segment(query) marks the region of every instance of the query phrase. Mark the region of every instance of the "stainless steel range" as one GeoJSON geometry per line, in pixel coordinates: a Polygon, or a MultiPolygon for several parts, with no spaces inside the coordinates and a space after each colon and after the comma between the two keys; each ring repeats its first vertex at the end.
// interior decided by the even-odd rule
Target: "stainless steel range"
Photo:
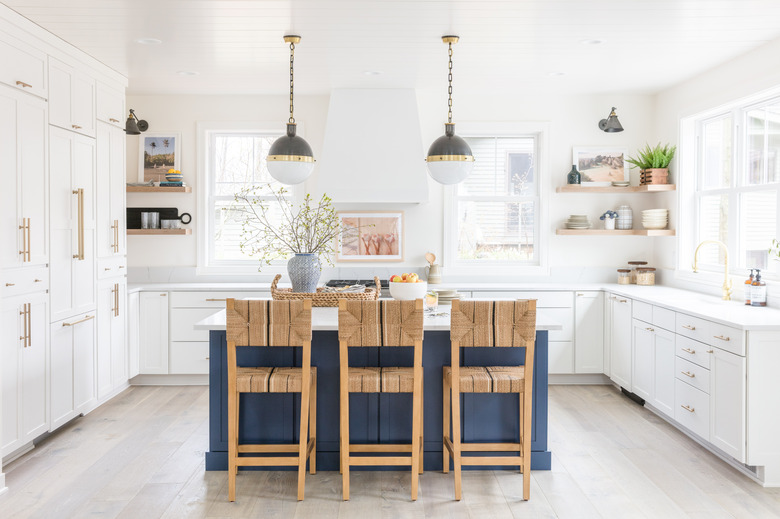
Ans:
{"type": "MultiPolygon", "coordinates": [[[[357,284],[361,284],[367,287],[374,287],[375,283],[373,279],[332,279],[327,282],[325,286],[336,287],[340,287],[353,285],[357,284]]],[[[381,288],[384,289],[389,289],[389,280],[380,280],[381,288]]]]}

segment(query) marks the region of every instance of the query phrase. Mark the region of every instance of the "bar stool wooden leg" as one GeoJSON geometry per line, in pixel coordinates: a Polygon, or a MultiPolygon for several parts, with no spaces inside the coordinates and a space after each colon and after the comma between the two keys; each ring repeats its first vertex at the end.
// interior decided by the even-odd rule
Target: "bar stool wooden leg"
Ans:
{"type": "Polygon", "coordinates": [[[524,402],[523,407],[522,435],[523,463],[522,467],[523,477],[523,499],[527,501],[530,497],[531,460],[531,418],[532,404],[531,400],[532,396],[530,390],[520,395],[521,402],[524,402]]]}
{"type": "Polygon", "coordinates": [[[420,407],[420,430],[419,461],[419,474],[423,474],[424,470],[424,402],[424,376],[422,376],[421,379],[420,407]]]}
{"type": "MultiPolygon", "coordinates": [[[[240,407],[241,393],[236,393],[235,398],[235,421],[236,441],[237,445],[239,440],[238,435],[240,419],[240,407]]],[[[239,469],[237,462],[235,468],[235,474],[238,475],[239,469]]]]}
{"type": "Polygon", "coordinates": [[[349,500],[349,479],[350,471],[349,458],[350,454],[349,449],[349,398],[348,375],[346,345],[345,341],[340,341],[340,347],[341,351],[340,356],[341,367],[340,372],[340,436],[341,440],[340,447],[340,455],[342,474],[342,486],[343,500],[349,500]]]}
{"type": "Polygon", "coordinates": [[[229,465],[228,469],[229,483],[228,489],[229,493],[228,497],[231,502],[235,501],[236,487],[237,463],[237,422],[236,418],[237,410],[236,404],[238,396],[235,390],[235,384],[229,382],[228,395],[228,433],[229,465]]]}
{"type": "MultiPolygon", "coordinates": [[[[308,438],[309,403],[310,395],[310,384],[303,383],[301,389],[301,411],[299,441],[298,464],[298,501],[304,500],[305,479],[306,469],[308,438]]],[[[304,374],[307,370],[304,367],[304,374]]]]}
{"type": "Polygon", "coordinates": [[[421,428],[422,390],[422,369],[421,364],[422,350],[421,345],[415,345],[415,355],[414,366],[413,385],[412,432],[411,465],[412,480],[411,485],[411,498],[413,501],[417,500],[419,483],[420,443],[421,428]]]}
{"type": "Polygon", "coordinates": [[[309,462],[309,474],[316,474],[316,454],[317,450],[316,445],[317,404],[317,377],[315,372],[312,377],[312,381],[309,419],[310,441],[313,441],[313,445],[311,450],[309,462]]]}
{"type": "Polygon", "coordinates": [[[454,468],[455,490],[455,499],[461,501],[461,490],[462,488],[461,481],[461,422],[460,395],[458,373],[457,367],[453,364],[451,391],[452,434],[454,468]]]}
{"type": "Polygon", "coordinates": [[[451,391],[450,386],[445,376],[442,376],[443,390],[443,463],[442,465],[444,474],[449,473],[450,457],[447,442],[450,438],[450,407],[451,391]]]}

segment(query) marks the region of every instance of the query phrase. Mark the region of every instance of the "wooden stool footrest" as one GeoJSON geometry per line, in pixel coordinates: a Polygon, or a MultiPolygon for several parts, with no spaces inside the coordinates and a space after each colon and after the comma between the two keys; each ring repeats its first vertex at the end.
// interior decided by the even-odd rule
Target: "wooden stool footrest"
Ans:
{"type": "Polygon", "coordinates": [[[349,449],[350,453],[354,452],[357,453],[379,453],[386,452],[390,453],[405,452],[412,452],[412,444],[350,444],[349,449]]]}
{"type": "Polygon", "coordinates": [[[299,466],[299,459],[297,455],[293,457],[238,457],[236,464],[239,466],[299,466]]]}
{"type": "Polygon", "coordinates": [[[238,453],[296,453],[299,449],[299,443],[293,444],[239,444],[238,449],[238,453]]]}
{"type": "Polygon", "coordinates": [[[461,452],[520,452],[522,447],[521,443],[461,443],[461,452]]]}
{"type": "Polygon", "coordinates": [[[521,466],[523,459],[521,456],[504,457],[496,456],[463,456],[461,459],[461,465],[468,466],[493,466],[497,465],[506,466],[521,466]]]}
{"type": "Polygon", "coordinates": [[[387,465],[400,466],[412,466],[412,457],[392,456],[385,456],[379,457],[373,456],[359,457],[349,456],[349,466],[383,466],[387,465]]]}

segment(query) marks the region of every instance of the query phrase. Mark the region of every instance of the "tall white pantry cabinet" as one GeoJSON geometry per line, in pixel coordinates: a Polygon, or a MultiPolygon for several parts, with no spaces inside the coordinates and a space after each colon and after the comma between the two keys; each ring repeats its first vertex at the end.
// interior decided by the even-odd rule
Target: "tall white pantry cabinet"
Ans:
{"type": "MultiPolygon", "coordinates": [[[[0,457],[7,461],[31,449],[34,439],[93,409],[128,385],[128,357],[126,345],[125,138],[123,127],[127,79],[0,4],[0,175],[0,307],[0,457]]],[[[0,493],[6,487],[0,458],[0,493]]]]}

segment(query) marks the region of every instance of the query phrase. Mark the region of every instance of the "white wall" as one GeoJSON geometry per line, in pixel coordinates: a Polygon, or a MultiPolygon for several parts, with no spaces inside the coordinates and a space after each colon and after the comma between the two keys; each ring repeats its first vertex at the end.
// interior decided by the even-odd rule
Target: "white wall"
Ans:
{"type": "MultiPolygon", "coordinates": [[[[598,215],[623,203],[631,205],[637,218],[640,210],[653,207],[657,200],[643,195],[583,195],[555,193],[555,187],[565,184],[571,165],[572,146],[612,145],[626,147],[632,152],[645,143],[653,128],[655,105],[654,98],[648,95],[550,96],[502,96],[456,92],[454,103],[455,122],[489,122],[546,121],[550,123],[549,171],[544,171],[549,188],[549,197],[541,202],[549,208],[550,222],[542,231],[549,233],[549,262],[555,275],[582,267],[619,267],[633,259],[648,259],[652,257],[654,239],[643,237],[588,237],[555,235],[555,229],[562,226],[569,214],[588,214],[596,226],[601,225],[598,215]],[[611,106],[615,106],[625,131],[608,135],[597,128],[598,121],[607,116],[611,106]]],[[[196,177],[196,122],[201,121],[283,121],[287,119],[287,96],[128,96],[127,105],[150,122],[150,131],[174,131],[182,134],[181,169],[187,182],[194,186],[192,194],[128,194],[128,206],[174,206],[193,215],[193,225],[199,217],[196,207],[200,192],[196,177]]],[[[375,209],[396,208],[405,210],[407,255],[404,264],[373,265],[365,268],[386,267],[394,271],[418,268],[425,264],[424,253],[431,250],[441,257],[443,244],[443,187],[429,180],[430,199],[427,204],[385,205],[340,205],[337,209],[375,209]]],[[[172,237],[136,236],[128,238],[128,262],[130,267],[194,267],[196,263],[196,232],[191,236],[172,237]]],[[[312,146],[316,155],[321,155],[328,104],[327,96],[296,96],[296,119],[305,124],[305,137],[312,146]]],[[[418,91],[418,97],[424,149],[442,133],[446,112],[446,91],[418,91]]],[[[138,137],[129,137],[127,150],[128,180],[136,180],[138,167],[138,137]]],[[[636,172],[632,171],[633,182],[637,184],[636,172]]],[[[314,176],[308,184],[317,186],[314,176]]]]}

